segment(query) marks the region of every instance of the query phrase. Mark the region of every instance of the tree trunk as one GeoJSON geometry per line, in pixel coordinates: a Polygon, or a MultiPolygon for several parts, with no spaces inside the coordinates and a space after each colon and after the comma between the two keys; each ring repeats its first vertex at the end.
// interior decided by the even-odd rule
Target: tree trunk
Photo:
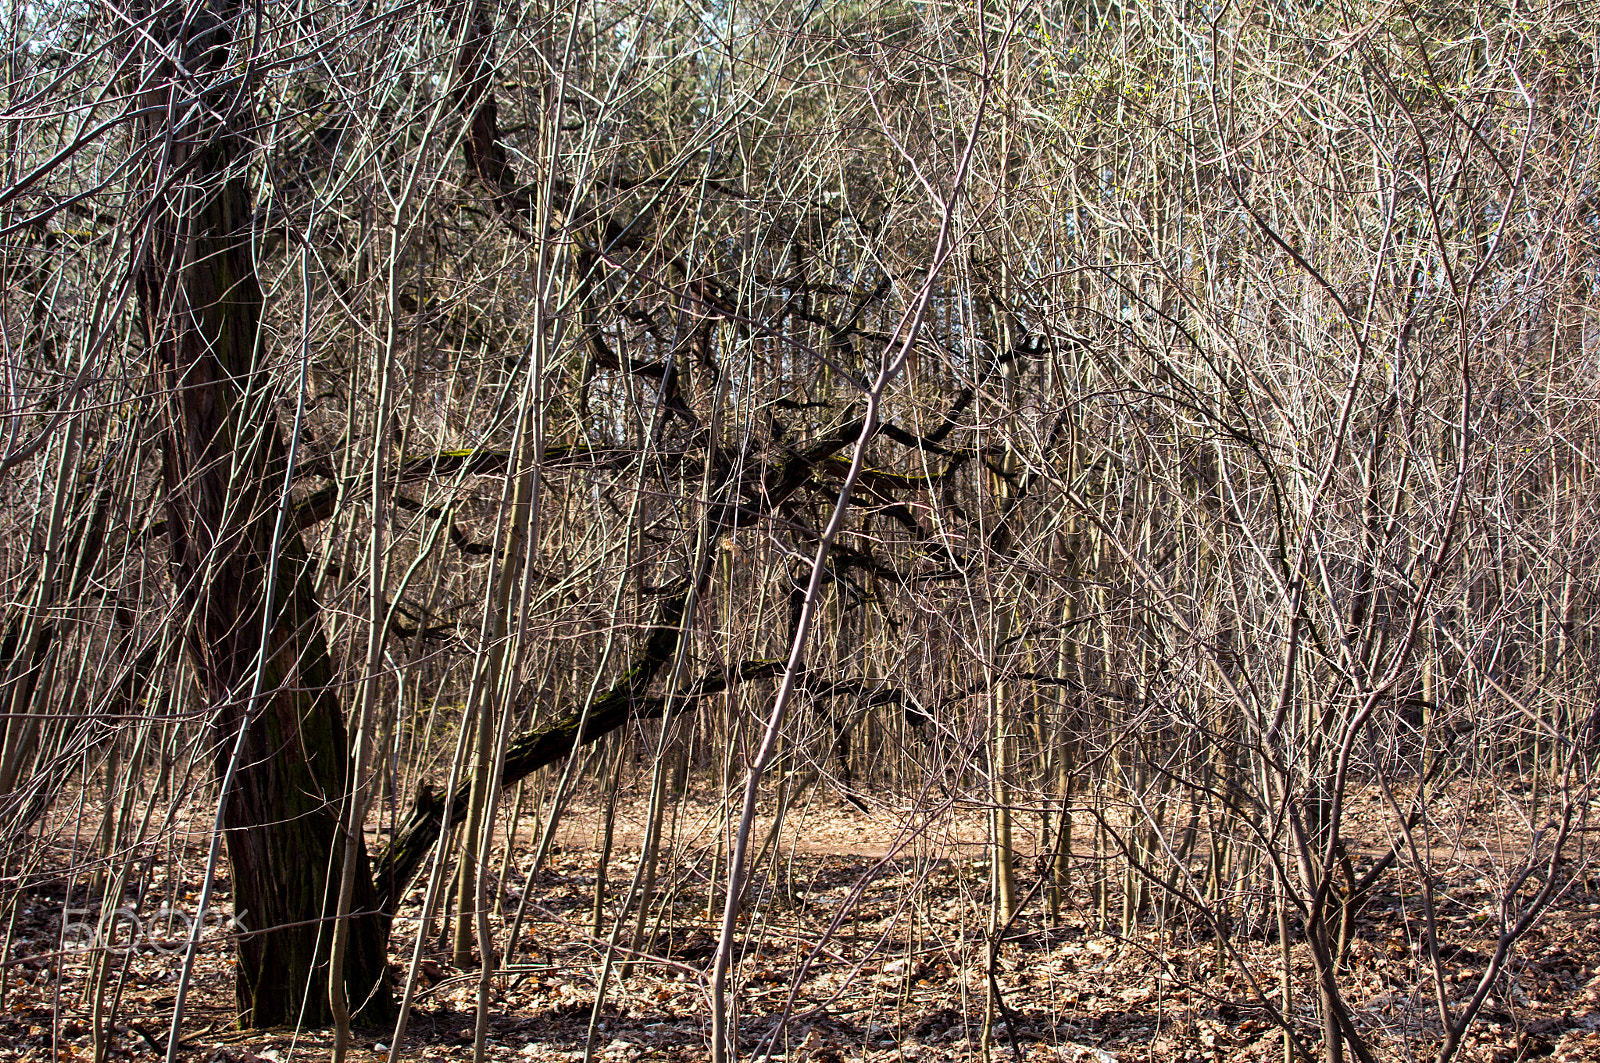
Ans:
{"type": "MultiPolygon", "coordinates": [[[[134,148],[143,155],[132,207],[150,220],[135,266],[141,325],[151,358],[163,465],[171,570],[184,616],[186,649],[209,708],[219,778],[243,730],[234,782],[221,798],[237,922],[237,1017],[242,1027],[328,1022],[327,959],[331,931],[322,921],[334,908],[342,856],[338,812],[347,783],[349,744],[299,533],[280,513],[286,508],[286,453],[275,422],[273,385],[260,357],[262,297],[251,252],[251,194],[246,181],[248,93],[233,77],[245,65],[232,55],[238,7],[229,0],[155,8],[140,67],[147,111],[134,148]]],[[[364,847],[359,858],[352,919],[345,983],[353,1015],[370,1020],[384,1018],[393,1006],[385,980],[387,926],[377,907],[364,847]]]]}

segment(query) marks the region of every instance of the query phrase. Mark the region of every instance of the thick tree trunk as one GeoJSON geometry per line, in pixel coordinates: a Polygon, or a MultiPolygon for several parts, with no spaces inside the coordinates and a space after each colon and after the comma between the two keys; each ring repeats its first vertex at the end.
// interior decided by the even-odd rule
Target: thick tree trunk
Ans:
{"type": "MultiPolygon", "coordinates": [[[[237,991],[240,1026],[328,1021],[327,958],[331,929],[322,919],[334,909],[342,850],[338,813],[348,778],[348,741],[299,534],[291,522],[277,519],[286,459],[275,421],[272,386],[259,349],[262,302],[250,240],[251,198],[245,175],[248,93],[232,75],[245,64],[232,61],[232,2],[170,6],[155,10],[141,70],[145,105],[156,110],[142,122],[137,150],[143,154],[134,212],[150,219],[135,277],[143,331],[151,357],[159,419],[172,573],[187,621],[186,648],[210,708],[219,779],[243,729],[238,764],[222,805],[236,919],[245,928],[238,940],[237,991]]],[[[393,1007],[385,980],[387,935],[363,849],[354,903],[346,984],[353,1013],[376,1021],[393,1007]]]]}

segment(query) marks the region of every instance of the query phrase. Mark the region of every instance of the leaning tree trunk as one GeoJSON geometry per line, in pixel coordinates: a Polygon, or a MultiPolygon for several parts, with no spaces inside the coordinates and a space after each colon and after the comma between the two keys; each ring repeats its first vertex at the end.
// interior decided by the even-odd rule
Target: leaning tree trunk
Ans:
{"type": "MultiPolygon", "coordinates": [[[[250,96],[236,75],[248,66],[233,54],[239,6],[234,0],[193,0],[147,9],[149,35],[139,37],[144,115],[135,136],[140,165],[133,213],[149,219],[134,274],[142,328],[151,358],[161,447],[172,573],[186,621],[186,650],[208,702],[219,779],[240,745],[234,775],[221,801],[236,917],[246,930],[237,940],[237,1001],[241,1027],[328,1022],[327,958],[342,850],[338,813],[347,784],[348,740],[299,534],[291,522],[278,520],[287,456],[278,431],[260,326],[262,303],[251,247],[251,196],[245,173],[250,96]]],[[[376,1021],[393,1009],[385,977],[387,925],[379,913],[364,847],[359,856],[345,983],[352,1014],[376,1021]]]]}

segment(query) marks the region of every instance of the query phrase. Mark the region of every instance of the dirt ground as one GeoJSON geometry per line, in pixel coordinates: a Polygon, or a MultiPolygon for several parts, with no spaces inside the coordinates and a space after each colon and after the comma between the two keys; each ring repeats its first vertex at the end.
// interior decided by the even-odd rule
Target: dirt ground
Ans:
{"type": "MultiPolygon", "coordinates": [[[[989,889],[983,811],[958,807],[913,810],[885,801],[865,811],[820,788],[789,815],[776,847],[760,860],[740,929],[735,998],[742,1054],[797,1063],[881,1063],[917,1060],[1197,1061],[1283,1059],[1282,1035],[1257,1006],[1240,970],[1217,963],[1217,945],[1175,908],[1154,903],[1135,929],[1124,935],[1115,911],[1104,926],[1089,893],[1093,856],[1078,850],[1077,883],[1056,927],[1046,927],[1036,881],[1035,822],[1018,822],[1019,876],[1029,906],[995,951],[991,986],[989,889]]],[[[695,798],[674,804],[666,825],[670,860],[663,859],[636,963],[615,952],[602,1007],[593,1008],[606,942],[637,865],[647,801],[631,791],[619,796],[601,937],[592,932],[602,809],[591,794],[568,809],[543,869],[526,879],[538,818],[523,815],[493,920],[500,948],[517,925],[516,950],[490,984],[488,1056],[503,1061],[602,1060],[705,1060],[709,1033],[706,979],[722,897],[707,885],[724,880],[723,805],[695,798]]],[[[68,884],[81,894],[84,876],[66,876],[72,843],[59,837],[52,872],[5,884],[28,892],[9,928],[0,1015],[0,1061],[88,1061],[94,1058],[87,976],[96,957],[105,960],[109,1059],[150,1060],[163,1056],[181,960],[182,925],[164,919],[163,910],[195,903],[204,839],[198,832],[175,839],[185,859],[160,863],[124,900],[134,948],[60,950],[68,884]]],[[[1460,1058],[1488,1062],[1600,1060],[1600,893],[1573,888],[1516,948],[1460,1058]]],[[[1408,889],[1374,895],[1362,911],[1345,986],[1357,1018],[1384,1060],[1428,1059],[1439,1038],[1433,987],[1418,949],[1420,910],[1408,889]]],[[[330,1052],[327,1031],[233,1031],[231,951],[223,924],[206,932],[186,1010],[179,1058],[208,1063],[285,1063],[330,1052]]],[[[457,970],[437,919],[423,942],[418,989],[401,1046],[402,1059],[470,1059],[479,978],[475,969],[457,970]]],[[[1508,857],[1487,843],[1453,862],[1441,929],[1449,1000],[1469,996],[1495,945],[1490,909],[1508,857]]],[[[1265,933],[1234,940],[1270,1000],[1280,1002],[1280,947],[1265,933]]],[[[390,949],[397,982],[410,964],[425,881],[417,882],[395,920],[390,949]]],[[[1310,955],[1294,944],[1295,1012],[1309,1016],[1310,955]]],[[[387,1052],[393,1030],[362,1030],[351,1058],[376,1060],[387,1052]]],[[[1492,839],[1500,809],[1460,809],[1466,828],[1492,839]]],[[[753,833],[758,847],[769,834],[769,817],[753,833]]],[[[629,943],[636,923],[630,915],[618,940],[629,943]]]]}

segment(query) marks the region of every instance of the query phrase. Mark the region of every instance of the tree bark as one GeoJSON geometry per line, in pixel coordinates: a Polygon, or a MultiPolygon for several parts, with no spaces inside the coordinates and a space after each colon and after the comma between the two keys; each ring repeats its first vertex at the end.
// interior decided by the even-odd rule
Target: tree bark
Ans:
{"type": "MultiPolygon", "coordinates": [[[[234,782],[221,799],[237,921],[237,1018],[242,1027],[328,1022],[327,966],[337,880],[331,872],[343,863],[337,812],[347,784],[349,743],[299,532],[280,518],[286,459],[274,414],[274,390],[260,349],[262,301],[251,245],[252,200],[246,177],[249,88],[233,75],[249,66],[232,53],[238,6],[229,0],[147,8],[151,34],[141,39],[141,91],[147,111],[135,137],[141,169],[132,209],[149,220],[134,266],[140,322],[151,360],[165,488],[171,571],[186,622],[185,647],[208,704],[220,778],[241,728],[244,736],[234,782]]],[[[385,980],[387,924],[378,910],[364,847],[359,853],[345,981],[353,1015],[375,1022],[393,1007],[385,980]]]]}

